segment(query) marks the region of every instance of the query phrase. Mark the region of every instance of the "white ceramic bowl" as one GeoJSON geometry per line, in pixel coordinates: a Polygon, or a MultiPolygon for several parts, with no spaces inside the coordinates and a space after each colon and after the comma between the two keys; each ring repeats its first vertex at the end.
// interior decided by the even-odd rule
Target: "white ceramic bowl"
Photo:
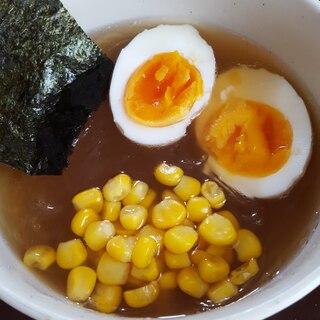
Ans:
{"type": "MultiPolygon", "coordinates": [[[[134,20],[144,17],[164,18],[200,22],[228,29],[236,32],[267,48],[283,60],[308,90],[309,99],[320,102],[320,43],[317,36],[320,29],[320,2],[316,0],[293,0],[289,1],[267,0],[118,0],[62,0],[65,5],[75,17],[85,31],[92,33],[95,29],[126,20],[134,20]]],[[[283,309],[301,298],[320,284],[320,257],[319,253],[320,235],[320,226],[316,227],[315,220],[315,229],[310,235],[307,243],[280,274],[261,288],[238,302],[206,313],[189,316],[188,319],[206,319],[210,316],[217,320],[246,319],[263,319],[283,309]]],[[[22,312],[36,319],[57,320],[85,319],[100,320],[120,317],[102,315],[67,301],[60,295],[51,290],[24,267],[19,258],[13,254],[5,239],[0,236],[0,298],[22,312]]],[[[313,114],[313,122],[320,123],[320,104],[313,114]]]]}

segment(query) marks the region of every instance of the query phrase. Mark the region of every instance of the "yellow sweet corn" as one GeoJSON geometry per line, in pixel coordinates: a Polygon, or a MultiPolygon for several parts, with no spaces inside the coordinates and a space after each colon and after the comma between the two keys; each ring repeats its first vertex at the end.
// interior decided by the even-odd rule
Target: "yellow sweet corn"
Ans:
{"type": "Polygon", "coordinates": [[[176,226],[166,231],[164,238],[164,244],[167,249],[173,253],[178,254],[186,253],[187,252],[194,246],[197,241],[198,237],[198,235],[197,231],[190,227],[186,226],[176,226]]]}
{"type": "Polygon", "coordinates": [[[234,248],[237,254],[238,259],[240,262],[244,262],[248,261],[252,258],[258,258],[261,254],[262,250],[262,246],[259,240],[255,234],[251,231],[246,229],[240,229],[239,231],[238,229],[238,234],[236,243],[234,244],[234,248]]]}
{"type": "Polygon", "coordinates": [[[158,250],[158,254],[162,249],[164,245],[163,242],[163,240],[165,232],[164,230],[158,229],[150,225],[145,225],[143,228],[138,231],[137,235],[138,239],[140,237],[149,236],[155,240],[157,244],[158,250]]]}
{"type": "Polygon", "coordinates": [[[95,221],[99,220],[99,216],[93,209],[89,208],[85,208],[78,211],[74,216],[71,222],[71,229],[74,233],[80,237],[83,237],[84,234],[89,224],[90,224],[95,221]]]}
{"type": "Polygon", "coordinates": [[[136,237],[132,236],[128,236],[118,235],[112,238],[108,241],[106,249],[110,256],[120,261],[125,262],[131,262],[133,249],[135,245],[136,241],[136,237]]]}
{"type": "Polygon", "coordinates": [[[55,261],[56,259],[56,255],[55,251],[52,247],[45,245],[37,245],[29,248],[25,253],[23,259],[24,264],[30,267],[39,269],[43,271],[48,269],[55,261]]]}
{"type": "Polygon", "coordinates": [[[80,239],[75,239],[68,241],[59,243],[56,254],[56,261],[59,267],[63,269],[71,269],[76,267],[84,263],[87,257],[87,251],[84,245],[80,239]]]}
{"type": "Polygon", "coordinates": [[[131,190],[132,185],[132,181],[130,177],[127,175],[122,173],[117,175],[108,181],[104,186],[102,190],[103,194],[104,197],[106,201],[120,201],[122,200],[128,195],[131,190]]]}
{"type": "Polygon", "coordinates": [[[171,253],[170,251],[166,250],[165,251],[165,261],[168,268],[173,269],[180,269],[188,267],[191,265],[191,261],[188,254],[187,253],[177,254],[171,253]]]}
{"type": "Polygon", "coordinates": [[[202,260],[208,259],[212,256],[209,253],[203,250],[197,249],[196,249],[192,251],[190,257],[191,261],[194,265],[198,265],[202,260]]]}
{"type": "Polygon", "coordinates": [[[170,187],[177,185],[180,181],[183,175],[183,170],[177,166],[169,165],[163,162],[155,168],[154,174],[155,178],[162,184],[168,186],[172,186],[170,187]]]}
{"type": "Polygon", "coordinates": [[[163,199],[161,200],[168,199],[174,200],[184,205],[184,201],[180,198],[177,195],[177,194],[173,192],[173,191],[169,189],[165,189],[165,191],[164,189],[161,195],[161,199],[163,199]]]}
{"type": "Polygon", "coordinates": [[[198,270],[200,275],[203,280],[209,283],[213,283],[221,280],[227,276],[229,274],[230,270],[229,264],[222,258],[218,256],[213,256],[208,259],[204,259],[199,262],[198,266],[198,270]]]}
{"type": "Polygon", "coordinates": [[[130,230],[138,230],[143,227],[147,220],[148,214],[148,212],[146,208],[140,205],[129,205],[125,206],[121,209],[119,219],[121,224],[125,229],[130,230]]]}
{"type": "Polygon", "coordinates": [[[124,228],[121,224],[119,220],[118,220],[114,222],[113,221],[114,228],[115,226],[116,234],[119,235],[132,236],[136,234],[137,232],[137,230],[128,230],[124,228]]]}
{"type": "Polygon", "coordinates": [[[139,204],[139,203],[143,201],[143,200],[147,194],[149,187],[145,182],[138,180],[133,182],[132,187],[130,191],[126,197],[122,200],[123,205],[139,204]]]}
{"type": "Polygon", "coordinates": [[[174,191],[182,200],[187,201],[192,197],[199,195],[201,188],[201,183],[196,179],[192,177],[184,175],[181,179],[179,183],[174,187],[174,191]]]}
{"type": "Polygon", "coordinates": [[[197,269],[193,267],[189,267],[182,270],[178,273],[177,280],[178,285],[181,290],[192,297],[199,298],[203,297],[206,293],[209,287],[209,284],[207,283],[201,278],[197,269]]]}
{"type": "Polygon", "coordinates": [[[226,202],[225,195],[222,189],[218,186],[216,182],[212,181],[207,181],[202,184],[201,189],[201,193],[209,202],[214,209],[218,209],[222,207],[225,203],[226,202]]]}
{"type": "Polygon", "coordinates": [[[72,199],[72,203],[76,211],[83,209],[89,208],[93,209],[96,213],[98,213],[102,210],[103,204],[103,197],[101,191],[97,188],[92,188],[83,191],[75,195],[72,199]]]}
{"type": "Polygon", "coordinates": [[[149,188],[147,193],[145,197],[140,203],[140,205],[141,205],[147,209],[149,209],[154,203],[157,197],[157,195],[156,191],[150,188],[149,188]]]}
{"type": "Polygon", "coordinates": [[[101,215],[101,218],[104,220],[108,220],[112,222],[118,220],[121,208],[121,202],[119,201],[110,202],[105,200],[103,208],[101,215]]]}
{"type": "Polygon", "coordinates": [[[155,280],[159,277],[160,273],[157,263],[156,259],[154,257],[146,268],[138,268],[134,265],[133,265],[131,270],[131,274],[134,278],[145,281],[151,281],[155,280]]]}
{"type": "Polygon", "coordinates": [[[215,303],[220,303],[225,301],[236,295],[238,292],[238,287],[235,285],[231,283],[229,279],[224,279],[220,281],[211,285],[207,293],[208,298],[215,303]]]}
{"type": "Polygon", "coordinates": [[[152,237],[148,236],[140,236],[134,246],[132,253],[132,261],[135,266],[139,268],[145,268],[150,264],[152,260],[156,255],[158,251],[158,247],[157,243],[152,237]]]}
{"type": "Polygon", "coordinates": [[[231,212],[227,210],[222,210],[224,211],[220,211],[219,214],[230,220],[230,221],[234,227],[236,231],[240,229],[240,225],[237,219],[231,212]]]}
{"type": "Polygon", "coordinates": [[[186,211],[185,206],[178,202],[174,200],[170,199],[164,199],[152,208],[152,222],[155,227],[161,229],[168,229],[174,226],[178,225],[184,221],[187,215],[186,211]]]}
{"type": "Polygon", "coordinates": [[[156,281],[152,281],[147,285],[146,286],[135,289],[125,291],[123,295],[125,301],[127,305],[133,308],[141,308],[151,304],[152,303],[158,298],[160,290],[159,289],[159,285],[156,281]]]}
{"type": "Polygon", "coordinates": [[[67,297],[71,300],[77,302],[83,302],[87,300],[90,296],[94,289],[97,279],[96,272],[92,269],[86,266],[78,266],[71,270],[68,275],[67,282],[67,297]]]}
{"type": "Polygon", "coordinates": [[[70,269],[67,280],[67,295],[69,299],[78,302],[86,302],[86,305],[104,313],[111,313],[118,309],[121,304],[122,296],[129,307],[138,308],[147,306],[157,299],[160,289],[169,290],[178,288],[185,293],[197,299],[202,298],[205,294],[215,303],[221,303],[238,293],[238,286],[243,285],[260,271],[256,260],[261,254],[262,247],[258,238],[249,230],[241,229],[238,220],[231,212],[226,210],[215,213],[211,210],[221,208],[226,200],[223,190],[213,181],[207,181],[202,184],[197,179],[185,175],[180,168],[162,164],[155,169],[154,173],[157,180],[167,186],[174,186],[173,190],[165,189],[161,195],[162,200],[155,205],[155,201],[161,197],[143,181],[132,181],[128,175],[122,173],[109,180],[104,186],[102,192],[97,187],[82,191],[73,197],[72,202],[77,211],[71,222],[71,229],[77,236],[82,237],[87,246],[79,239],[59,243],[56,254],[52,247],[41,246],[31,248],[25,253],[24,264],[44,270],[57,260],[57,265],[64,269],[70,269]],[[234,260],[235,252],[242,265],[230,272],[230,266],[234,260]],[[121,286],[126,286],[123,293],[121,286]]]}
{"type": "Polygon", "coordinates": [[[88,226],[84,235],[84,241],[85,241],[87,245],[91,250],[98,251],[104,248],[109,240],[114,236],[116,231],[114,226],[112,222],[105,220],[99,220],[101,221],[97,221],[93,222],[88,226]]]}
{"type": "Polygon", "coordinates": [[[161,290],[171,290],[177,288],[178,284],[177,283],[177,272],[175,271],[167,271],[162,274],[159,280],[159,285],[161,290]]]}
{"type": "Polygon", "coordinates": [[[230,276],[230,280],[233,284],[238,285],[242,285],[257,274],[259,271],[259,267],[255,258],[251,258],[251,259],[237,268],[231,272],[230,276]]]}
{"type": "Polygon", "coordinates": [[[203,220],[199,226],[199,233],[205,240],[211,244],[220,245],[229,245],[235,242],[237,237],[237,233],[231,222],[226,218],[218,214],[214,213],[203,220]]]}
{"type": "Polygon", "coordinates": [[[106,252],[102,256],[98,264],[97,269],[97,276],[99,281],[104,284],[111,285],[122,285],[126,284],[130,271],[130,263],[124,262],[119,261],[113,258],[106,252]]]}
{"type": "Polygon", "coordinates": [[[106,285],[98,282],[95,287],[90,299],[89,303],[94,309],[104,313],[112,313],[116,311],[120,304],[122,300],[122,287],[114,285],[106,285]]]}
{"type": "Polygon", "coordinates": [[[232,246],[231,245],[225,246],[221,246],[212,244],[207,247],[206,252],[214,256],[220,256],[230,265],[234,262],[235,254],[235,252],[232,246]]]}
{"type": "Polygon", "coordinates": [[[203,197],[198,196],[196,197],[192,197],[192,198],[188,200],[186,207],[188,215],[188,218],[192,221],[198,223],[202,221],[213,212],[210,204],[208,200],[207,199],[203,197]]]}

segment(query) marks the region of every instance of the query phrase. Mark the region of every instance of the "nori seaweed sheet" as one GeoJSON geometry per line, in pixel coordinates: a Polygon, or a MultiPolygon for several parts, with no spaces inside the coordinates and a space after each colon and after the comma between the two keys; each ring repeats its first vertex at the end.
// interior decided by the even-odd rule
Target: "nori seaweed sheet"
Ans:
{"type": "Polygon", "coordinates": [[[42,174],[53,175],[60,174],[67,165],[67,158],[72,150],[72,146],[91,112],[97,109],[106,96],[113,64],[95,43],[91,41],[59,1],[55,0],[0,0],[0,162],[6,163],[31,175],[38,175],[42,174]]]}

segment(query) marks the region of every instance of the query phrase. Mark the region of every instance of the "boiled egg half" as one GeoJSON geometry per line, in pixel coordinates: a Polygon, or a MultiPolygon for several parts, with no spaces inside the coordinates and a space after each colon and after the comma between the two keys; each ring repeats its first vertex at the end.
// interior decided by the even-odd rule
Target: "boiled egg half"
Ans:
{"type": "Polygon", "coordinates": [[[187,127],[195,116],[196,117],[209,101],[215,79],[215,57],[212,49],[200,35],[196,29],[190,25],[160,25],[152,29],[146,30],[137,35],[121,52],[116,63],[112,78],[109,95],[114,121],[127,138],[137,143],[150,146],[159,146],[169,144],[181,138],[185,133],[187,127]]]}
{"type": "Polygon", "coordinates": [[[211,100],[196,122],[196,135],[201,146],[208,154],[207,168],[213,172],[227,185],[250,198],[269,198],[284,195],[304,173],[312,149],[312,133],[310,121],[307,110],[303,101],[289,83],[283,77],[263,69],[257,69],[245,67],[237,67],[218,76],[211,100]]]}

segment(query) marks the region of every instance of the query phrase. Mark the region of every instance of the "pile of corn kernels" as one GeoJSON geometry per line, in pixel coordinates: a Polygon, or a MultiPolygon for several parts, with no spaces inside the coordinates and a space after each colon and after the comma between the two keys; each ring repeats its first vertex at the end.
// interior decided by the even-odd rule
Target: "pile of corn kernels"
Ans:
{"type": "Polygon", "coordinates": [[[34,246],[26,251],[23,260],[27,266],[45,270],[56,262],[59,267],[69,271],[66,287],[66,294],[69,299],[78,302],[82,302],[99,311],[109,313],[116,311],[123,300],[129,307],[140,308],[153,303],[159,295],[160,290],[170,290],[178,288],[192,297],[199,298],[206,296],[214,303],[221,303],[236,295],[240,287],[259,272],[259,268],[256,260],[261,254],[261,243],[254,233],[249,230],[241,228],[235,216],[229,211],[221,209],[226,202],[223,190],[213,181],[205,181],[201,184],[197,179],[186,175],[180,167],[162,163],[154,170],[154,176],[165,188],[160,196],[143,181],[134,181],[124,173],[118,174],[107,182],[102,189],[94,188],[82,191],[73,197],[72,202],[76,211],[71,223],[71,228],[77,238],[59,244],[56,250],[50,246],[42,245],[34,246]],[[232,271],[230,267],[237,265],[232,271]]]}

